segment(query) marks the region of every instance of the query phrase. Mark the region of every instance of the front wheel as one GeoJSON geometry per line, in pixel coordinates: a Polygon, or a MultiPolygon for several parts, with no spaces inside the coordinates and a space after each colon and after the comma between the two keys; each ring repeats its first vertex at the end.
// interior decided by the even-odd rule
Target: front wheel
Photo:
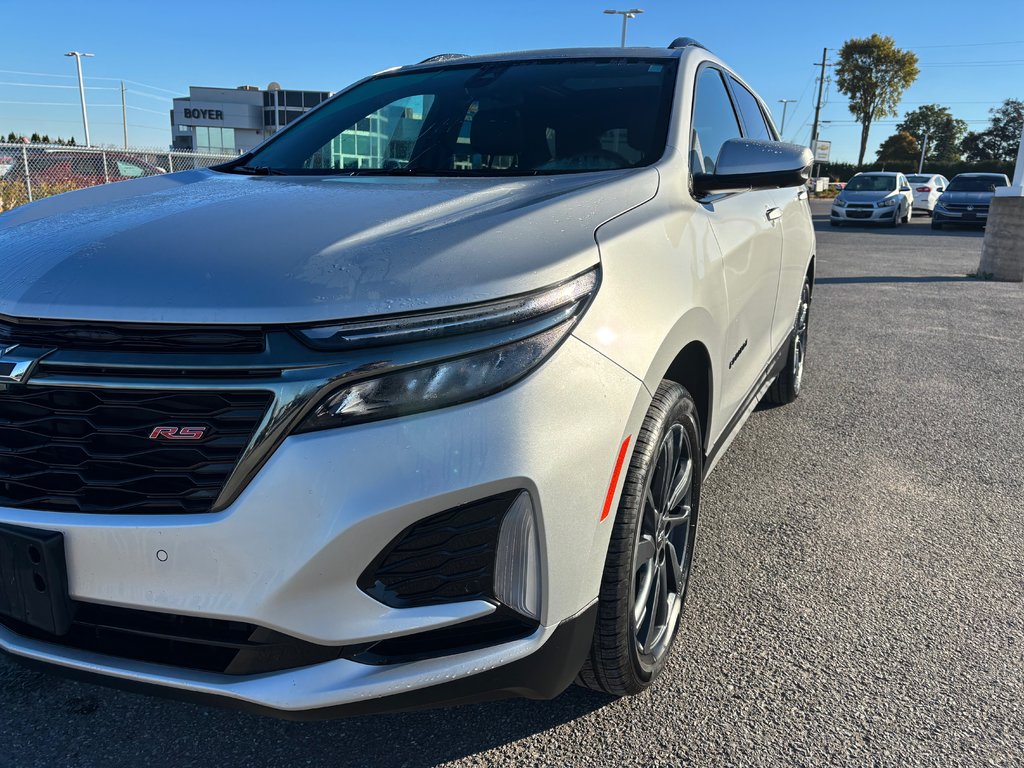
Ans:
{"type": "Polygon", "coordinates": [[[635,694],[647,688],[661,672],[675,640],[687,593],[696,532],[703,464],[701,435],[695,402],[680,384],[664,380],[658,389],[637,437],[614,521],[599,597],[597,622],[590,652],[576,680],[579,685],[617,696],[635,694]]]}
{"type": "Polygon", "coordinates": [[[796,318],[789,344],[789,349],[785,366],[767,392],[764,398],[769,404],[782,405],[793,402],[800,395],[808,340],[809,308],[811,297],[810,280],[806,280],[803,286],[796,318]]]}

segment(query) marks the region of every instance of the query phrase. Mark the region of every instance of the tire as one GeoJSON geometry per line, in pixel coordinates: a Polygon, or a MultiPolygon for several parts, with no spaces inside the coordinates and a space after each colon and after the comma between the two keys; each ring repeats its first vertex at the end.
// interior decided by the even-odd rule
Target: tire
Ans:
{"type": "Polygon", "coordinates": [[[899,226],[901,222],[900,210],[895,210],[893,216],[893,218],[889,224],[890,227],[895,228],[899,226]]]}
{"type": "Polygon", "coordinates": [[[913,209],[908,207],[907,213],[902,220],[903,223],[910,223],[910,220],[913,214],[913,209]]]}
{"type": "Polygon", "coordinates": [[[656,393],[636,439],[614,521],[599,595],[597,621],[590,651],[576,679],[577,685],[617,696],[636,694],[647,688],[660,674],[673,645],[686,598],[696,532],[703,467],[701,432],[695,403],[689,393],[676,382],[663,381],[656,393]],[[672,504],[666,512],[658,511],[672,504]]]}
{"type": "Polygon", "coordinates": [[[943,223],[933,219],[931,223],[931,230],[942,230],[943,226],[943,223]]]}
{"type": "Polygon", "coordinates": [[[808,341],[809,312],[810,302],[810,280],[804,283],[793,329],[790,338],[786,364],[765,395],[764,400],[770,404],[779,405],[789,404],[797,399],[801,390],[804,365],[808,341]]]}

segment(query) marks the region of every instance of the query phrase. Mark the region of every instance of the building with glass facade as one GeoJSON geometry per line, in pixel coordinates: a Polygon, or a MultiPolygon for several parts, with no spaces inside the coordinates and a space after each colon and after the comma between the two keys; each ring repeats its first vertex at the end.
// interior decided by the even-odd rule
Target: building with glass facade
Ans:
{"type": "Polygon", "coordinates": [[[276,131],[331,96],[331,92],[283,90],[273,82],[265,91],[251,85],[232,88],[189,87],[189,96],[174,99],[170,116],[172,132],[172,149],[221,154],[240,154],[253,148],[276,131]]]}

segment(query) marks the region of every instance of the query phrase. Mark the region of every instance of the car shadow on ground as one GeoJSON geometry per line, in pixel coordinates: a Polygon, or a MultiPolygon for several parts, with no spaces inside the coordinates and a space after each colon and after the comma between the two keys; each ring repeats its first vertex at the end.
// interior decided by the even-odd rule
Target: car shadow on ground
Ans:
{"type": "Polygon", "coordinates": [[[984,229],[977,227],[949,225],[940,230],[931,229],[929,216],[914,216],[911,221],[894,228],[887,224],[846,224],[836,227],[831,226],[829,214],[825,213],[814,213],[812,216],[814,227],[817,232],[831,232],[839,235],[866,234],[885,236],[963,237],[974,238],[984,237],[984,229]]]}
{"type": "MultiPolygon", "coordinates": [[[[573,686],[551,701],[511,699],[439,709],[308,722],[298,722],[114,690],[103,685],[82,684],[62,676],[18,664],[5,669],[0,664],[0,676],[13,675],[15,689],[43,694],[52,702],[47,716],[60,719],[65,738],[76,744],[77,764],[117,766],[173,763],[178,768],[209,765],[209,755],[233,755],[245,767],[324,764],[326,753],[332,766],[399,765],[414,768],[426,768],[464,758],[547,731],[590,714],[618,699],[573,686]],[[94,718],[121,723],[126,737],[121,745],[92,737],[94,718]]],[[[29,730],[41,732],[50,726],[40,721],[29,730]]]]}
{"type": "Polygon", "coordinates": [[[967,275],[961,276],[938,275],[932,276],[893,276],[863,276],[841,277],[824,277],[815,279],[815,285],[844,284],[900,283],[931,283],[954,282],[968,282],[978,279],[967,275]]]}

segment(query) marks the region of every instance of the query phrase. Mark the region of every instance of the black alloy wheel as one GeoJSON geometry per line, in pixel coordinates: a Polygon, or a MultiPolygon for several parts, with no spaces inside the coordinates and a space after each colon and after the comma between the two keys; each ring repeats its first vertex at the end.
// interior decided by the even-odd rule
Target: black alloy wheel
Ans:
{"type": "Polygon", "coordinates": [[[576,680],[579,685],[614,695],[636,694],[648,687],[663,669],[675,640],[688,591],[696,534],[703,465],[701,433],[696,405],[689,393],[678,383],[664,380],[655,395],[636,439],[613,524],[598,603],[598,616],[590,653],[576,680]]]}

